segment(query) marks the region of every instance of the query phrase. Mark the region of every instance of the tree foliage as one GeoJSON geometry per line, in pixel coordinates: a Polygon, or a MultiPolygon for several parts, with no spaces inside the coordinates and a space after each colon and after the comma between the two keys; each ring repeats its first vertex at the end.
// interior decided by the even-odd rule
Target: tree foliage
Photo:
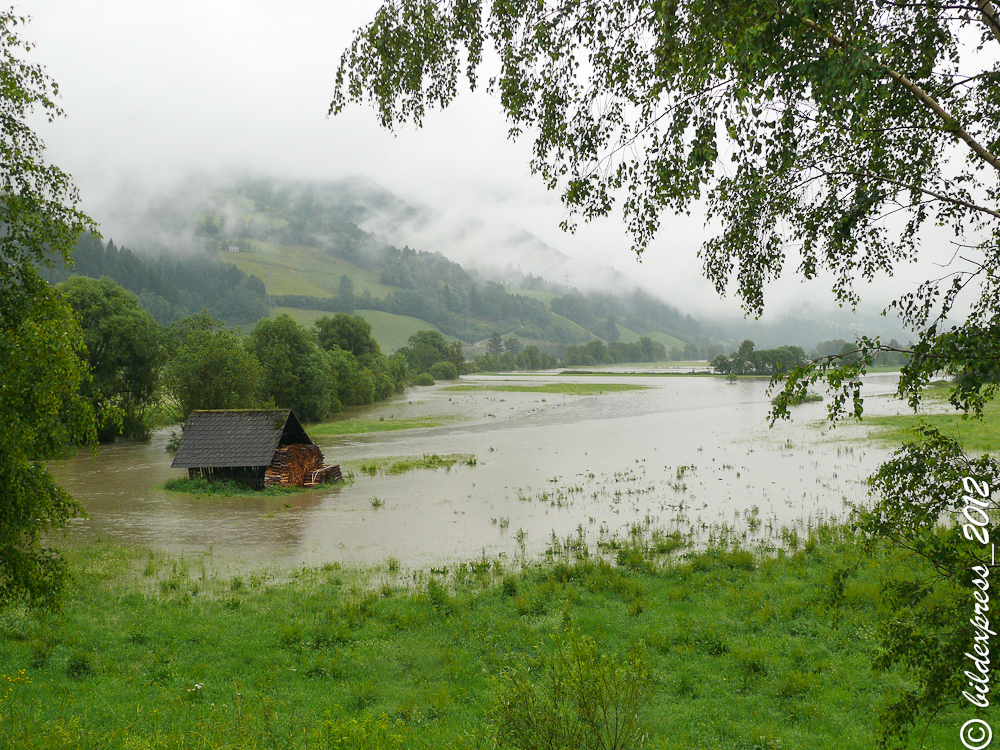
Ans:
{"type": "Polygon", "coordinates": [[[371,325],[362,316],[352,316],[345,313],[337,313],[333,317],[323,316],[314,323],[322,347],[328,351],[335,347],[351,353],[363,363],[368,363],[381,354],[381,349],[371,333],[371,325]]]}
{"type": "Polygon", "coordinates": [[[439,362],[451,362],[460,373],[465,363],[461,342],[453,342],[450,346],[441,333],[437,331],[423,330],[411,335],[408,339],[407,346],[401,348],[398,353],[405,357],[411,369],[415,372],[429,372],[432,366],[439,362]]]}
{"type": "Polygon", "coordinates": [[[264,397],[262,390],[263,371],[260,364],[237,332],[220,328],[218,322],[203,314],[184,321],[174,329],[175,346],[163,374],[165,387],[179,405],[184,416],[196,409],[229,409],[256,408],[263,405],[264,397]]]}
{"type": "Polygon", "coordinates": [[[899,390],[916,400],[928,370],[943,363],[935,348],[948,345],[959,367],[980,383],[984,374],[997,379],[997,311],[1000,307],[996,171],[1000,166],[999,64],[959,40],[963,28],[974,26],[983,45],[995,45],[999,36],[994,6],[860,2],[762,2],[553,0],[482,3],[459,0],[389,0],[342,55],[331,112],[370,100],[385,127],[422,122],[428,108],[447,106],[458,93],[461,76],[476,87],[484,47],[491,46],[500,58],[500,71],[489,80],[516,137],[531,129],[535,141],[531,166],[551,188],[560,188],[567,208],[586,219],[610,214],[616,201],[640,253],[660,227],[663,214],[687,211],[700,200],[721,229],[702,249],[705,273],[722,294],[732,281],[748,312],[761,313],[766,283],[780,275],[791,258],[806,280],[828,272],[838,301],[854,304],[856,279],[872,279],[915,256],[921,228],[938,222],[967,239],[966,264],[898,299],[894,306],[919,335],[912,364],[899,390]],[[965,326],[946,328],[946,316],[966,288],[974,289],[965,326]]]}
{"type": "Polygon", "coordinates": [[[108,279],[95,280],[84,277],[75,277],[60,285],[60,289],[67,299],[82,326],[90,379],[83,387],[82,393],[95,407],[105,403],[115,406],[118,418],[105,420],[98,429],[101,442],[107,442],[118,436],[146,438],[150,431],[144,420],[145,409],[153,402],[158,383],[163,354],[160,330],[152,316],[141,308],[138,297],[108,279]]]}
{"type": "Polygon", "coordinates": [[[26,20],[10,11],[0,12],[0,270],[0,432],[0,607],[18,600],[34,605],[55,605],[66,580],[65,563],[56,551],[42,546],[41,534],[83,514],[83,508],[54,482],[42,462],[59,456],[68,442],[95,442],[94,411],[79,392],[87,380],[80,329],[66,301],[38,274],[38,265],[67,262],[77,235],[93,222],[76,208],[79,198],[69,176],[43,159],[43,145],[26,120],[36,110],[50,121],[63,113],[54,103],[57,88],[40,67],[20,59],[32,47],[16,33],[26,20]]]}
{"type": "Polygon", "coordinates": [[[272,319],[263,319],[257,323],[249,337],[248,348],[262,367],[261,391],[270,396],[277,407],[293,409],[301,419],[311,422],[320,421],[340,408],[335,389],[329,381],[329,368],[313,334],[285,314],[272,319]]]}
{"type": "Polygon", "coordinates": [[[903,668],[910,678],[882,710],[882,746],[905,745],[906,734],[929,712],[960,702],[973,712],[980,696],[966,675],[979,673],[967,653],[978,653],[982,644],[974,622],[980,612],[972,580],[978,577],[989,590],[992,561],[993,521],[998,505],[990,496],[1000,482],[1000,465],[991,456],[967,457],[957,441],[926,425],[917,430],[919,439],[905,445],[870,479],[877,501],[860,515],[858,526],[872,554],[881,554],[887,549],[901,558],[897,564],[887,567],[895,572],[882,588],[894,617],[881,624],[876,669],[903,668]],[[968,692],[975,700],[965,704],[962,692],[968,692]]]}
{"type": "Polygon", "coordinates": [[[729,356],[719,355],[712,360],[711,364],[714,371],[722,374],[774,376],[792,371],[796,367],[806,363],[805,351],[796,346],[785,346],[764,350],[755,350],[755,343],[750,340],[744,340],[738,349],[729,356]]]}
{"type": "MultiPolygon", "coordinates": [[[[940,278],[931,278],[888,306],[914,333],[897,392],[915,408],[925,385],[940,371],[954,376],[953,406],[976,416],[1000,388],[1000,64],[1000,15],[994,3],[918,3],[726,0],[494,0],[387,0],[341,57],[331,114],[357,102],[372,102],[384,127],[422,122],[429,108],[447,106],[457,94],[462,76],[475,88],[486,47],[495,50],[500,68],[487,85],[499,98],[514,138],[530,130],[535,141],[531,167],[549,187],[560,189],[572,221],[609,215],[617,203],[639,254],[660,229],[664,215],[704,206],[716,232],[701,248],[705,274],[722,295],[732,286],[748,313],[762,313],[766,286],[791,266],[805,279],[829,277],[836,301],[853,307],[859,300],[854,284],[875,279],[916,258],[927,227],[939,224],[955,234],[955,258],[940,278]]],[[[884,641],[888,653],[920,674],[923,691],[909,692],[905,711],[887,714],[886,738],[899,737],[921,714],[934,715],[947,694],[927,666],[940,657],[959,675],[962,664],[934,638],[935,596],[924,596],[899,609],[898,638],[884,641]]],[[[831,420],[864,413],[860,378],[882,353],[904,354],[898,348],[863,336],[853,348],[775,375],[775,419],[786,417],[811,384],[823,379],[833,395],[828,408],[831,420]]],[[[932,578],[924,582],[930,592],[967,582],[947,564],[964,540],[945,534],[921,553],[940,574],[940,589],[932,578]]],[[[935,474],[914,473],[912,503],[931,510],[935,474]]],[[[872,538],[906,548],[881,525],[867,525],[872,538]]],[[[882,507],[888,518],[906,521],[906,511],[891,503],[882,507]]],[[[899,499],[891,484],[875,479],[874,492],[899,499]]],[[[910,477],[898,459],[887,471],[910,477]]]]}

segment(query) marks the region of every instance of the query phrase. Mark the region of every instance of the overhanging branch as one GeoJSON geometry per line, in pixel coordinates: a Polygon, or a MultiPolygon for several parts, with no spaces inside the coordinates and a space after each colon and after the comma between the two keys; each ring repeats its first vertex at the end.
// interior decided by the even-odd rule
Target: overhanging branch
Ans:
{"type": "MultiPolygon", "coordinates": [[[[1000,159],[988,151],[969,133],[933,98],[918,85],[905,76],[881,62],[869,58],[874,65],[912,94],[923,104],[940,118],[946,128],[964,142],[979,157],[1000,172],[1000,159]]],[[[833,44],[843,49],[850,49],[850,45],[838,35],[824,28],[810,19],[800,16],[794,16],[806,26],[821,33],[833,44]]],[[[981,0],[980,7],[984,14],[989,13],[997,14],[991,0],[981,0]]]]}

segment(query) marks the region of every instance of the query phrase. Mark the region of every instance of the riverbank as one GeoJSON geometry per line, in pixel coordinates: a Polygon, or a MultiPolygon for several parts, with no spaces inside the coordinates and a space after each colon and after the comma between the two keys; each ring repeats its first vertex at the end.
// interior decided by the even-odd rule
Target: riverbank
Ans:
{"type": "MultiPolygon", "coordinates": [[[[245,573],[214,569],[212,557],[174,558],[103,542],[67,551],[75,577],[61,616],[44,617],[13,609],[0,613],[0,747],[202,748],[437,748],[492,747],[494,736],[525,716],[500,708],[532,685],[544,685],[567,654],[603,655],[583,661],[588,684],[636,688],[618,693],[620,701],[636,700],[644,748],[871,748],[875,743],[877,713],[903,675],[878,676],[870,669],[875,626],[886,614],[879,603],[880,577],[894,562],[860,558],[846,528],[822,524],[807,535],[788,537],[788,550],[764,557],[728,544],[686,556],[673,535],[627,537],[590,551],[581,538],[556,540],[538,561],[483,558],[441,569],[409,570],[391,558],[378,567],[350,569],[338,565],[245,573]]],[[[925,747],[941,747],[953,729],[947,716],[938,718],[924,739],[925,747]]],[[[552,702],[540,688],[539,711],[552,702]]]]}

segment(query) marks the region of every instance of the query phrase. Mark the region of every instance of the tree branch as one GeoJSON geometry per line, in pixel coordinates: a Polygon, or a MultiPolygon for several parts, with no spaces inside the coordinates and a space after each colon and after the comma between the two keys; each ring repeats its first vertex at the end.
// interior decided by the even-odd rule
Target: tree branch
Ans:
{"type": "MultiPolygon", "coordinates": [[[[996,170],[1000,171],[1000,159],[991,153],[980,144],[934,99],[915,83],[897,71],[881,62],[869,58],[874,65],[912,94],[929,109],[941,118],[946,128],[966,143],[973,152],[996,170]]],[[[825,29],[811,19],[800,16],[794,16],[806,26],[819,32],[835,45],[846,50],[851,46],[843,39],[831,31],[825,29]]],[[[984,14],[992,13],[991,19],[996,17],[996,9],[991,0],[980,0],[980,8],[984,14]]]]}

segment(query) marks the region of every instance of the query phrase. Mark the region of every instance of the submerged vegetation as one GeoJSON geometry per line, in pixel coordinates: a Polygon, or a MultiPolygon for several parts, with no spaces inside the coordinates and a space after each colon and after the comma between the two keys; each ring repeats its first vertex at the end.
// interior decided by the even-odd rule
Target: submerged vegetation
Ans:
{"type": "Polygon", "coordinates": [[[371,476],[378,474],[397,475],[420,469],[428,469],[433,470],[443,468],[449,471],[456,463],[472,467],[476,466],[478,461],[474,454],[425,454],[419,457],[396,457],[372,459],[360,462],[359,467],[360,471],[371,476]]]}
{"type": "MultiPolygon", "coordinates": [[[[571,747],[597,747],[592,738],[611,731],[616,711],[634,748],[870,748],[883,698],[905,675],[871,671],[882,579],[899,561],[887,557],[861,558],[848,528],[822,525],[788,536],[788,549],[767,555],[727,542],[691,553],[671,535],[633,534],[590,548],[582,537],[554,541],[540,562],[486,557],[432,571],[407,570],[392,558],[380,569],[348,570],[335,563],[309,569],[239,573],[214,571],[211,558],[175,559],[104,543],[68,551],[76,575],[59,618],[12,607],[0,614],[0,657],[9,690],[0,708],[0,746],[54,748],[74,743],[90,746],[171,747],[401,748],[524,747],[530,727],[544,729],[571,747]]],[[[945,712],[928,728],[924,746],[939,746],[953,735],[955,717],[945,712]]]]}

